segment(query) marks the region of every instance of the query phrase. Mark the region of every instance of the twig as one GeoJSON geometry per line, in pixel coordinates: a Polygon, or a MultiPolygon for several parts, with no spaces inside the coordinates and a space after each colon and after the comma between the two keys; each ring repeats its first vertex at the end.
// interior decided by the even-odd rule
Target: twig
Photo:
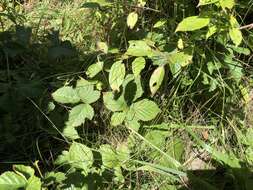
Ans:
{"type": "Polygon", "coordinates": [[[239,28],[240,30],[245,29],[253,29],[253,23],[246,25],[239,28]]]}

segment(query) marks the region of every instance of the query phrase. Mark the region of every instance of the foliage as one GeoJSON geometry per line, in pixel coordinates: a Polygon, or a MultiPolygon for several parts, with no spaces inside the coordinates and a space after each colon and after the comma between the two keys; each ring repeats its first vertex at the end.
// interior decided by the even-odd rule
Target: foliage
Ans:
{"type": "MultiPolygon", "coordinates": [[[[0,66],[0,115],[3,139],[7,141],[0,151],[11,153],[1,159],[5,162],[13,158],[9,146],[25,151],[21,159],[33,161],[35,170],[29,166],[13,165],[13,172],[5,170],[0,177],[0,189],[34,189],[145,189],[196,189],[201,186],[210,189],[250,189],[252,184],[252,128],[248,127],[247,115],[251,101],[252,73],[251,56],[253,45],[252,32],[241,26],[253,21],[248,18],[252,10],[252,2],[247,3],[233,0],[202,0],[190,2],[181,0],[161,1],[138,0],[122,1],[93,0],[82,2],[73,1],[53,2],[55,11],[48,8],[50,1],[43,1],[30,3],[4,0],[0,5],[0,22],[2,26],[0,37],[0,58],[4,64],[0,66]],[[24,135],[21,144],[16,137],[17,133],[24,135]],[[199,170],[217,168],[206,174],[199,170]],[[197,160],[197,169],[193,163],[197,160]],[[41,165],[33,160],[40,160],[41,165]],[[222,177],[222,182],[215,179],[222,177]],[[203,155],[202,161],[197,159],[203,155]]],[[[13,160],[17,163],[20,155],[13,160]]]]}

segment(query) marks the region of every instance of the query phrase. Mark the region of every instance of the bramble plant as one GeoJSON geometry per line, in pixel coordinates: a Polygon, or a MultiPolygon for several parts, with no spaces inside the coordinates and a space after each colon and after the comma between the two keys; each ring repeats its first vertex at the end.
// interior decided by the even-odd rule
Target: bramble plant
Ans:
{"type": "MultiPolygon", "coordinates": [[[[125,1],[90,0],[80,3],[75,10],[87,11],[87,19],[92,18],[92,23],[88,23],[87,34],[76,32],[77,25],[72,25],[76,19],[77,13],[72,17],[66,12],[58,12],[64,17],[60,20],[52,21],[51,25],[59,27],[59,31],[48,35],[47,40],[39,27],[30,32],[30,36],[25,40],[27,30],[17,30],[13,41],[17,49],[10,50],[7,42],[1,42],[1,49],[7,61],[7,77],[8,88],[3,88],[0,93],[8,96],[13,86],[24,97],[20,101],[29,100],[42,114],[37,116],[39,125],[42,130],[54,135],[53,139],[59,139],[65,143],[63,148],[57,150],[56,157],[49,150],[50,160],[45,161],[39,147],[39,137],[36,141],[40,159],[55,170],[49,172],[47,168],[41,169],[37,162],[34,163],[34,168],[22,165],[13,165],[13,171],[7,171],[0,175],[0,190],[74,189],[78,190],[93,189],[184,189],[199,186],[209,189],[227,189],[232,184],[235,189],[250,189],[253,145],[251,138],[253,133],[246,120],[247,104],[251,101],[250,92],[253,77],[250,72],[251,54],[253,48],[252,33],[248,31],[242,32],[245,27],[241,26],[251,8],[245,13],[240,13],[239,7],[245,8],[243,2],[232,0],[203,0],[188,2],[182,0],[162,1],[135,0],[125,1]],[[21,80],[20,74],[11,71],[8,60],[23,59],[26,52],[19,51],[20,47],[28,51],[45,40],[46,46],[37,50],[44,64],[49,62],[48,68],[68,72],[58,76],[59,81],[43,76],[40,81],[47,81],[51,88],[30,96],[32,88],[39,88],[37,84],[23,82],[17,85],[10,80],[21,80]],[[221,166],[225,169],[223,182],[200,178],[189,170],[196,169],[192,161],[202,156],[212,167],[221,166]],[[69,41],[60,41],[60,35],[65,39],[76,39],[77,53],[69,41]],[[53,131],[43,127],[47,121],[54,127],[53,131]],[[87,44],[81,46],[82,40],[88,40],[87,44]],[[38,44],[30,45],[34,39],[38,44]],[[51,62],[56,62],[57,66],[51,66],[51,62]],[[90,136],[97,130],[95,138],[90,136]],[[52,121],[60,123],[57,127],[52,121]],[[117,137],[109,136],[113,132],[117,137]],[[41,56],[45,51],[48,56],[41,56]],[[63,68],[65,64],[69,67],[63,68]],[[81,55],[82,50],[85,55],[81,55]]],[[[6,0],[1,6],[0,22],[10,24],[9,19],[17,29],[18,22],[28,23],[33,21],[18,20],[18,11],[22,12],[20,2],[12,3],[6,0]]],[[[49,25],[42,14],[38,22],[44,23],[44,29],[49,25]]],[[[202,169],[203,161],[197,161],[198,170],[202,169]]],[[[27,11],[27,18],[32,18],[33,14],[40,14],[27,11]]],[[[4,107],[5,99],[0,99],[0,108],[4,107]]],[[[40,10],[47,6],[37,3],[40,10]]],[[[51,11],[46,18],[55,17],[51,11]]],[[[30,77],[37,76],[37,70],[30,77]]]]}

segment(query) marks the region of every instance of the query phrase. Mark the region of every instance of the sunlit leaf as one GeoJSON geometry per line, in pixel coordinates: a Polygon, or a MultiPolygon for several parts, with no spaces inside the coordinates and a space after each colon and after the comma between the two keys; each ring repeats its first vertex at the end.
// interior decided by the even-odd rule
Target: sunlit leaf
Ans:
{"type": "Polygon", "coordinates": [[[109,77],[109,83],[113,91],[120,91],[120,87],[123,82],[125,75],[125,65],[121,62],[123,61],[119,61],[115,62],[112,66],[110,70],[109,77]]]}
{"type": "Polygon", "coordinates": [[[66,124],[68,126],[75,127],[79,126],[84,123],[86,119],[92,120],[92,119],[94,115],[94,109],[88,104],[80,104],[71,109],[70,113],[69,114],[69,118],[66,124]]]}
{"type": "Polygon", "coordinates": [[[103,42],[98,42],[97,44],[97,48],[100,52],[101,51],[106,54],[108,53],[108,48],[107,43],[103,42]]]}
{"type": "Polygon", "coordinates": [[[87,174],[93,163],[93,155],[92,151],[88,147],[83,144],[75,142],[71,145],[71,146],[69,150],[69,162],[72,166],[76,168],[81,169],[87,174]]]}
{"type": "Polygon", "coordinates": [[[80,100],[80,98],[77,93],[73,88],[69,86],[65,86],[65,87],[60,88],[53,93],[52,96],[54,100],[60,103],[72,103],[70,104],[78,103],[80,100]]]}
{"type": "Polygon", "coordinates": [[[210,20],[210,18],[204,17],[195,16],[191,16],[186,18],[178,24],[176,31],[176,32],[181,31],[192,31],[200,29],[207,26],[209,24],[210,20]]]}
{"type": "Polygon", "coordinates": [[[105,92],[103,95],[104,104],[106,107],[108,109],[114,112],[119,111],[123,111],[127,106],[126,102],[124,100],[123,96],[119,97],[121,98],[115,99],[114,96],[112,92],[105,92]]]}
{"type": "Polygon", "coordinates": [[[27,184],[26,190],[41,190],[42,183],[40,179],[41,178],[35,177],[37,176],[33,176],[29,178],[27,184]]]}
{"type": "Polygon", "coordinates": [[[127,50],[126,55],[134,56],[139,57],[149,56],[152,55],[152,51],[151,47],[147,44],[147,42],[140,40],[136,41],[129,41],[129,45],[130,44],[128,49],[127,50]]]}
{"type": "Polygon", "coordinates": [[[235,5],[235,0],[220,0],[220,4],[223,9],[228,8],[228,9],[232,9],[235,5]]]}
{"type": "Polygon", "coordinates": [[[98,73],[102,71],[103,67],[103,65],[104,63],[100,61],[96,63],[89,66],[86,72],[87,76],[90,78],[91,78],[95,77],[98,73]]]}
{"type": "Polygon", "coordinates": [[[128,119],[129,121],[131,117],[133,117],[132,121],[133,120],[150,121],[156,117],[160,111],[160,110],[156,103],[150,100],[146,99],[139,101],[131,105],[130,109],[132,110],[127,114],[129,114],[133,115],[129,117],[129,115],[128,115],[128,119]]]}
{"type": "Polygon", "coordinates": [[[211,4],[213,4],[219,2],[219,0],[199,0],[199,2],[198,6],[206,5],[211,4]]]}
{"type": "Polygon", "coordinates": [[[126,116],[126,113],[124,112],[117,112],[113,113],[113,114],[111,118],[111,125],[113,126],[117,126],[123,123],[124,120],[126,116]]]}
{"type": "Polygon", "coordinates": [[[139,57],[135,59],[132,63],[132,69],[134,76],[139,76],[141,72],[145,67],[146,62],[144,58],[143,57],[139,57]]]}
{"type": "Polygon", "coordinates": [[[99,99],[100,95],[100,91],[94,90],[94,85],[88,81],[82,78],[80,78],[77,82],[76,89],[77,93],[80,98],[82,102],[89,104],[96,102],[99,99]]]}
{"type": "Polygon", "coordinates": [[[136,24],[138,20],[138,14],[136,12],[132,12],[128,15],[127,20],[127,26],[131,29],[133,29],[136,24]]]}
{"type": "Polygon", "coordinates": [[[164,66],[161,66],[156,69],[155,70],[152,74],[149,82],[150,92],[151,90],[152,95],[154,95],[160,87],[163,81],[165,75],[165,71],[164,66]]]}
{"type": "Polygon", "coordinates": [[[17,190],[25,187],[27,183],[27,181],[24,177],[17,174],[13,172],[6,172],[0,175],[0,190],[17,190]]]}

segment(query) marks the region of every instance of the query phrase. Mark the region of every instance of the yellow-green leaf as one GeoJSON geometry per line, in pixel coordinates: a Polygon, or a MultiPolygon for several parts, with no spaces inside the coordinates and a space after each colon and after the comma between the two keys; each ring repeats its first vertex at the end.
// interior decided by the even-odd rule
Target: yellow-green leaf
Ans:
{"type": "Polygon", "coordinates": [[[112,66],[110,70],[109,77],[109,83],[113,91],[118,91],[121,89],[119,89],[122,84],[124,80],[125,74],[125,65],[121,62],[123,61],[119,61],[115,62],[112,66]]]}
{"type": "Polygon", "coordinates": [[[149,83],[150,90],[153,96],[155,94],[160,87],[163,81],[165,75],[165,71],[164,66],[161,66],[159,67],[155,70],[151,76],[149,83]]]}
{"type": "Polygon", "coordinates": [[[138,14],[136,12],[132,12],[128,15],[127,20],[127,24],[130,29],[133,29],[136,24],[138,20],[138,14]]]}
{"type": "Polygon", "coordinates": [[[135,77],[139,76],[141,72],[145,67],[146,62],[144,58],[143,57],[139,57],[135,59],[132,63],[132,70],[135,77]]]}
{"type": "Polygon", "coordinates": [[[223,9],[228,8],[228,9],[232,9],[234,7],[235,3],[235,1],[233,0],[220,0],[220,4],[223,9]]]}
{"type": "Polygon", "coordinates": [[[211,4],[217,3],[219,0],[199,0],[199,2],[198,6],[206,5],[211,4]]]}
{"type": "Polygon", "coordinates": [[[207,26],[209,24],[210,20],[211,19],[207,17],[191,16],[186,18],[178,24],[176,31],[176,32],[181,31],[192,31],[200,29],[207,26]]]}
{"type": "Polygon", "coordinates": [[[208,31],[206,35],[206,39],[208,39],[209,38],[217,32],[217,27],[215,26],[210,26],[208,29],[208,31]]]}
{"type": "Polygon", "coordinates": [[[239,28],[240,25],[239,24],[234,16],[231,16],[230,19],[230,24],[231,26],[229,30],[229,34],[231,39],[236,46],[239,46],[243,39],[242,34],[242,33],[239,28]]]}
{"type": "Polygon", "coordinates": [[[94,115],[94,109],[88,104],[80,104],[71,109],[69,116],[69,118],[66,124],[68,126],[75,127],[79,126],[85,122],[85,119],[93,120],[92,119],[94,115]]]}
{"type": "Polygon", "coordinates": [[[98,42],[97,44],[97,48],[100,52],[101,51],[106,54],[108,53],[108,47],[107,43],[103,42],[98,42]]]}

